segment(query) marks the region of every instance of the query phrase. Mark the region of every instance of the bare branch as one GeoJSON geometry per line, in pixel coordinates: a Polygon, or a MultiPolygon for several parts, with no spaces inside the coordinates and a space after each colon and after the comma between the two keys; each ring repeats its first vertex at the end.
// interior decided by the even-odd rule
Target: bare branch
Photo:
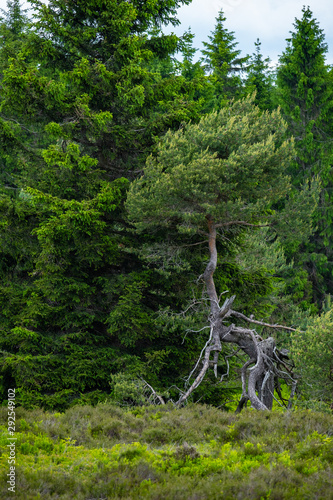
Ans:
{"type": "Polygon", "coordinates": [[[286,407],[285,403],[286,399],[284,398],[283,397],[281,392],[281,388],[279,384],[278,378],[276,377],[277,381],[276,379],[276,384],[275,389],[280,399],[285,407],[286,407]]]}
{"type": "Polygon", "coordinates": [[[254,227],[269,227],[272,225],[270,224],[254,224],[248,223],[244,221],[232,221],[228,222],[216,224],[216,228],[224,227],[232,225],[242,225],[254,227]]]}
{"type": "Polygon", "coordinates": [[[195,243],[185,245],[181,245],[180,248],[184,248],[200,245],[208,242],[208,240],[205,240],[195,243]]]}
{"type": "Polygon", "coordinates": [[[228,358],[230,358],[234,356],[236,356],[240,349],[241,348],[238,348],[229,355],[224,356],[225,362],[226,360],[227,367],[227,371],[226,373],[221,375],[220,382],[222,382],[224,377],[227,376],[229,376],[229,372],[230,368],[228,358]]]}
{"type": "Polygon", "coordinates": [[[248,397],[246,389],[246,371],[247,367],[256,362],[256,360],[255,358],[251,358],[244,364],[241,371],[242,389],[242,397],[246,397],[248,400],[248,397]]]}
{"type": "Polygon", "coordinates": [[[230,311],[229,315],[232,315],[242,319],[248,322],[271,328],[278,329],[284,329],[288,331],[296,331],[296,329],[282,325],[272,324],[256,320],[247,317],[243,314],[233,310],[231,311],[230,311]]]}
{"type": "Polygon", "coordinates": [[[277,349],[275,348],[273,352],[274,355],[279,364],[283,365],[290,374],[292,374],[292,371],[283,360],[281,360],[277,354],[277,349]]]}
{"type": "Polygon", "coordinates": [[[264,391],[265,386],[271,374],[272,373],[268,370],[265,374],[264,380],[263,380],[261,388],[261,393],[265,392],[264,391]]]}
{"type": "Polygon", "coordinates": [[[212,327],[208,327],[210,328],[210,336],[208,340],[202,350],[197,361],[195,366],[191,372],[186,380],[186,383],[188,383],[191,377],[196,370],[200,361],[205,350],[211,342],[213,330],[212,327]]]}
{"type": "Polygon", "coordinates": [[[162,397],[158,395],[151,385],[147,382],[141,377],[140,378],[151,391],[154,397],[159,400],[162,405],[165,405],[165,403],[162,397]]]}
{"type": "Polygon", "coordinates": [[[186,330],[186,331],[182,341],[182,345],[183,344],[188,333],[199,333],[205,329],[207,329],[211,327],[207,325],[207,326],[204,327],[198,330],[190,330],[192,329],[186,330]]]}
{"type": "Polygon", "coordinates": [[[287,408],[289,411],[292,407],[293,399],[295,395],[297,383],[297,380],[294,380],[292,384],[292,387],[289,400],[288,403],[287,408]]]}
{"type": "Polygon", "coordinates": [[[204,358],[204,361],[202,369],[191,386],[186,393],[182,395],[182,396],[177,403],[177,406],[180,406],[201,383],[203,380],[209,366],[209,360],[210,354],[213,349],[213,346],[209,347],[207,347],[204,358]]]}
{"type": "Polygon", "coordinates": [[[232,305],[236,297],[236,295],[234,295],[228,299],[226,299],[224,303],[220,309],[219,314],[220,317],[226,317],[230,315],[232,311],[231,308],[232,305]]]}
{"type": "Polygon", "coordinates": [[[200,301],[194,300],[187,308],[179,313],[175,313],[175,316],[185,316],[186,312],[196,305],[203,303],[201,299],[200,301]]]}
{"type": "Polygon", "coordinates": [[[278,400],[274,395],[272,392],[272,396],[275,401],[282,407],[285,406],[279,402],[281,401],[278,401],[278,400]]]}

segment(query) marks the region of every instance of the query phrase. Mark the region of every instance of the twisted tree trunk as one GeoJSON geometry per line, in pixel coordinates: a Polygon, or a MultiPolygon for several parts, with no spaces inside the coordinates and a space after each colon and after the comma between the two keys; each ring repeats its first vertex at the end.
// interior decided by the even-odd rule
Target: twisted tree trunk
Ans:
{"type": "Polygon", "coordinates": [[[209,236],[208,242],[210,257],[203,276],[205,282],[210,305],[210,336],[203,353],[203,361],[201,369],[190,387],[180,398],[177,404],[181,405],[200,384],[203,380],[210,366],[214,367],[215,376],[217,376],[217,365],[223,342],[236,344],[244,353],[248,355],[249,359],[244,365],[242,371],[242,397],[237,410],[240,411],[246,402],[250,400],[252,407],[258,410],[268,410],[272,408],[274,393],[274,377],[280,373],[276,365],[283,363],[281,359],[287,355],[278,352],[273,337],[263,339],[253,330],[232,324],[226,325],[224,320],[233,316],[247,322],[275,328],[284,328],[293,332],[294,329],[280,325],[272,325],[249,318],[242,314],[232,310],[235,295],[225,301],[220,307],[214,281],[214,274],[217,264],[216,227],[211,216],[207,216],[207,221],[209,236]],[[246,377],[247,369],[249,372],[247,384],[246,377]]]}

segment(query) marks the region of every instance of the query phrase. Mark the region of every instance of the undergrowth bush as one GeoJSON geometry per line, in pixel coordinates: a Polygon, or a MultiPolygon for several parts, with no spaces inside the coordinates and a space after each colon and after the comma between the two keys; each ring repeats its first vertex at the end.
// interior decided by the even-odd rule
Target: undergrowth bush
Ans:
{"type": "MultiPolygon", "coordinates": [[[[332,463],[333,459],[333,415],[305,410],[282,412],[256,412],[248,409],[239,415],[220,411],[216,408],[202,405],[190,405],[180,410],[167,406],[135,407],[125,409],[108,404],[101,404],[96,407],[78,406],[61,413],[52,413],[39,410],[28,411],[20,407],[16,409],[16,499],[32,499],[157,499],[274,499],[330,499],[333,485],[332,463]]],[[[0,408],[0,499],[13,498],[13,494],[7,490],[8,459],[7,408],[0,408]]]]}

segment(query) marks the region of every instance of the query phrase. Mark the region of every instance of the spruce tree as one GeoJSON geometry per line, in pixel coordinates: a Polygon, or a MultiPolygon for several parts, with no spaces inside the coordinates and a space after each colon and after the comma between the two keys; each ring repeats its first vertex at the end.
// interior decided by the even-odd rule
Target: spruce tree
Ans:
{"type": "Polygon", "coordinates": [[[277,81],[281,107],[288,124],[289,134],[295,137],[296,157],[289,171],[291,175],[294,188],[298,189],[306,182],[313,182],[317,176],[322,184],[318,208],[314,215],[314,225],[317,227],[308,245],[302,247],[301,253],[291,254],[295,261],[302,265],[307,272],[313,287],[313,296],[309,295],[308,299],[317,301],[320,305],[325,293],[333,293],[332,264],[332,251],[333,237],[332,222],[333,218],[332,203],[332,164],[333,152],[332,129],[333,89],[330,69],[324,60],[328,49],[323,31],[319,26],[310,9],[304,7],[302,18],[295,20],[294,28],[285,51],[280,58],[280,64],[277,75],[277,81]]]}
{"type": "Polygon", "coordinates": [[[247,69],[247,77],[245,85],[247,90],[249,93],[256,92],[255,103],[263,110],[272,110],[273,106],[272,94],[274,91],[272,74],[270,70],[270,57],[264,58],[261,52],[261,43],[259,39],[255,43],[255,51],[249,59],[247,69]]]}
{"type": "Polygon", "coordinates": [[[20,0],[7,0],[6,6],[6,10],[0,9],[3,15],[2,19],[2,27],[7,31],[7,35],[2,35],[5,39],[4,41],[6,46],[8,43],[8,35],[16,38],[17,39],[26,31],[28,22],[27,11],[29,9],[23,9],[20,0]]]}
{"type": "MultiPolygon", "coordinates": [[[[16,58],[24,46],[27,40],[29,27],[29,21],[27,15],[27,9],[23,9],[19,0],[8,0],[6,10],[1,9],[2,15],[0,19],[0,82],[3,82],[4,71],[8,68],[11,59],[16,58]]],[[[9,122],[4,121],[4,115],[1,110],[0,119],[0,130],[2,146],[0,149],[0,191],[4,189],[9,195],[9,191],[13,195],[17,186],[16,177],[20,170],[20,163],[17,157],[18,148],[20,141],[19,137],[23,138],[27,131],[20,130],[16,125],[16,131],[14,135],[13,128],[18,117],[12,114],[9,122]]],[[[3,92],[0,93],[0,104],[4,97],[3,92]]]]}
{"type": "Polygon", "coordinates": [[[194,57],[197,50],[193,45],[194,34],[193,34],[190,29],[183,35],[181,47],[182,61],[179,65],[179,67],[181,74],[185,79],[188,85],[192,90],[191,94],[195,102],[201,105],[201,114],[211,111],[213,106],[215,89],[214,85],[206,75],[205,66],[201,60],[194,61],[194,57]]]}
{"type": "Polygon", "coordinates": [[[225,104],[229,98],[240,97],[243,93],[242,71],[245,69],[249,56],[241,57],[241,52],[237,47],[238,43],[235,38],[234,32],[227,29],[224,25],[226,18],[222,10],[220,10],[216,22],[215,28],[209,36],[209,42],[204,42],[205,49],[202,50],[207,71],[215,88],[215,107],[219,108],[225,104]]]}
{"type": "MultiPolygon", "coordinates": [[[[16,385],[18,401],[26,406],[39,405],[50,408],[63,408],[78,400],[94,402],[111,392],[112,375],[118,372],[147,375],[149,381],[158,378],[171,341],[162,324],[157,325],[154,314],[161,305],[158,296],[166,307],[174,307],[181,299],[186,280],[181,275],[172,286],[167,278],[139,259],[138,247],[146,241],[133,235],[124,216],[123,205],[129,178],[137,176],[148,153],[154,148],[156,137],[190,119],[197,120],[198,106],[187,91],[184,77],[173,73],[165,75],[150,68],[152,61],[169,59],[181,43],[175,35],[163,36],[159,28],[163,22],[177,22],[174,15],[179,2],[68,1],[54,0],[46,4],[34,0],[35,14],[26,42],[14,58],[8,59],[3,78],[0,127],[0,153],[6,161],[0,196],[0,349],[1,389],[5,395],[8,386],[16,385]],[[148,359],[155,359],[152,370],[148,366],[148,359]],[[10,165],[16,168],[8,180],[10,165]]],[[[180,348],[177,355],[173,352],[176,373],[185,361],[180,348]]]]}

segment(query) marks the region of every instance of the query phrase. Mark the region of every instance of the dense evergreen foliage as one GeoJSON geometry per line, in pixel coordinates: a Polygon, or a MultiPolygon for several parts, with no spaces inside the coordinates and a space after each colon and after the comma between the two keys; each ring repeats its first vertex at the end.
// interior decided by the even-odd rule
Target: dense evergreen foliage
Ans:
{"type": "Polygon", "coordinates": [[[158,23],[170,19],[177,2],[156,2],[144,11],[135,9],[133,4],[112,2],[109,7],[72,2],[76,15],[67,16],[68,3],[51,2],[46,6],[37,2],[34,23],[27,41],[15,60],[11,60],[2,80],[2,154],[5,175],[12,174],[2,187],[1,207],[3,226],[1,251],[3,271],[1,305],[4,319],[1,346],[3,350],[3,390],[15,380],[23,404],[42,404],[48,407],[65,406],[88,391],[91,402],[98,400],[100,394],[110,392],[111,374],[123,369],[144,374],[149,355],[161,360],[154,366],[162,366],[169,344],[179,346],[179,338],[163,343],[163,349],[151,344],[153,338],[163,335],[163,325],[156,325],[154,313],[161,306],[182,301],[177,290],[184,279],[181,275],[172,285],[142,264],[136,255],[138,243],[128,230],[128,225],[123,215],[122,206],[129,178],[133,178],[154,142],[154,136],[190,118],[196,119],[198,105],[188,94],[196,82],[186,85],[184,77],[171,74],[166,76],[149,68],[176,51],[178,41],[174,35],[164,36],[156,32],[150,36],[147,32],[158,23]]]}
{"type": "Polygon", "coordinates": [[[285,51],[280,59],[277,81],[282,109],[289,126],[288,133],[294,137],[297,157],[290,167],[290,173],[295,189],[299,189],[306,182],[312,183],[314,179],[319,178],[321,185],[318,207],[314,215],[314,224],[315,230],[309,241],[302,249],[300,254],[291,252],[294,259],[305,271],[312,290],[304,293],[304,299],[319,304],[324,300],[325,294],[332,293],[332,196],[332,126],[333,92],[331,68],[325,63],[325,55],[328,49],[323,33],[309,8],[303,8],[302,18],[294,22],[294,28],[285,51]]]}
{"type": "Polygon", "coordinates": [[[270,65],[271,62],[269,57],[264,58],[261,52],[261,43],[259,39],[255,43],[255,51],[250,58],[248,62],[246,85],[247,90],[250,94],[255,92],[255,103],[263,110],[272,110],[275,106],[276,97],[275,99],[276,90],[273,84],[274,82],[272,72],[270,65]]]}
{"type": "Polygon", "coordinates": [[[214,108],[220,108],[227,103],[230,98],[235,97],[239,97],[243,94],[242,73],[250,56],[240,57],[241,52],[237,47],[238,44],[235,38],[234,32],[230,32],[224,25],[226,19],[221,9],[216,20],[216,25],[209,38],[209,42],[204,42],[205,49],[202,51],[210,79],[213,82],[215,91],[214,108]]]}
{"type": "MultiPolygon", "coordinates": [[[[314,338],[314,325],[321,324],[325,354],[321,359],[325,389],[302,392],[310,402],[331,404],[331,369],[327,333],[330,316],[314,317],[331,291],[331,242],[332,74],[325,61],[326,47],[323,34],[309,9],[304,9],[280,62],[276,82],[269,70],[269,60],[262,56],[259,40],[253,56],[241,56],[234,33],[226,30],[223,10],[197,62],[190,31],[179,37],[162,33],[166,24],[177,25],[177,9],[191,0],[120,1],[116,0],[51,0],[47,3],[32,0],[30,17],[17,0],[9,0],[0,24],[0,349],[0,395],[5,401],[8,387],[17,387],[17,403],[29,408],[64,409],[77,403],[95,403],[110,398],[122,404],[141,404],[148,401],[147,386],[172,400],[184,389],[184,381],[207,341],[207,315],[204,286],[198,279],[207,261],[207,216],[219,223],[219,264],[215,279],[219,294],[236,294],[238,308],[245,314],[302,328],[290,338],[280,332],[275,335],[279,348],[290,348],[300,372],[322,381],[314,364],[309,371],[302,363],[312,363],[319,348],[314,338]],[[279,102],[284,119],[276,108],[279,102]]],[[[192,397],[201,402],[227,406],[227,400],[241,394],[240,360],[228,346],[218,367],[219,374],[230,374],[228,381],[220,385],[210,376],[192,397]]],[[[261,336],[268,337],[268,330],[259,326],[261,336]]]]}

